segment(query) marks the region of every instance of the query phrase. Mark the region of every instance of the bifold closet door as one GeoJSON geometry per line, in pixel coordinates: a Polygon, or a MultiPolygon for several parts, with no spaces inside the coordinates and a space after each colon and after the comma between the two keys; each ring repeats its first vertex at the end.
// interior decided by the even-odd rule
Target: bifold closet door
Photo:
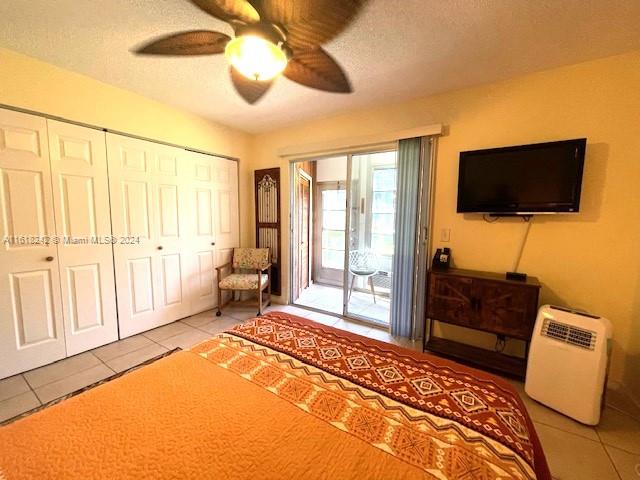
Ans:
{"type": "Polygon", "coordinates": [[[217,194],[214,181],[216,176],[217,159],[209,155],[191,152],[186,172],[186,183],[188,190],[188,199],[193,216],[189,226],[189,249],[191,253],[189,268],[189,283],[191,298],[191,315],[217,307],[217,277],[215,267],[217,266],[216,217],[216,207],[215,200],[217,194]]]}
{"type": "Polygon", "coordinates": [[[98,130],[55,121],[47,120],[53,192],[57,234],[62,240],[58,246],[58,254],[66,344],[68,356],[117,340],[118,336],[111,236],[111,226],[105,138],[105,133],[98,130]]]}
{"type": "MultiPolygon", "coordinates": [[[[238,162],[218,157],[212,157],[215,167],[215,222],[217,257],[216,265],[221,265],[232,260],[234,247],[240,247],[239,227],[238,169],[238,162]]],[[[229,291],[224,295],[232,295],[229,291]]]]}
{"type": "Polygon", "coordinates": [[[216,196],[215,201],[215,215],[216,241],[218,257],[218,264],[222,264],[231,260],[233,255],[233,249],[239,246],[239,210],[238,187],[238,165],[236,161],[221,158],[217,157],[213,157],[215,165],[215,170],[216,174],[215,181],[216,196]]]}
{"type": "Polygon", "coordinates": [[[115,238],[114,255],[120,336],[122,338],[159,326],[189,315],[189,302],[187,274],[188,252],[186,237],[191,212],[186,203],[182,169],[188,164],[187,151],[150,142],[107,133],[107,147],[111,201],[113,234],[115,238]]]}
{"type": "Polygon", "coordinates": [[[64,358],[66,354],[60,288],[57,249],[53,242],[46,242],[55,236],[55,229],[48,144],[45,118],[0,109],[0,242],[0,350],[0,378],[31,369],[64,358]]]}

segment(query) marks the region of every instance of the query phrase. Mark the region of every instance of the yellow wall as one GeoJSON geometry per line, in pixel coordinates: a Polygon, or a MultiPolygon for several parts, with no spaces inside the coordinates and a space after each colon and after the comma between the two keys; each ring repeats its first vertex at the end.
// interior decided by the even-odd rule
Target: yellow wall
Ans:
{"type": "MultiPolygon", "coordinates": [[[[250,138],[249,134],[224,126],[133,93],[5,49],[0,49],[0,104],[23,108],[97,126],[224,155],[240,159],[239,174],[243,192],[250,185],[251,171],[247,166],[247,148],[250,138]]],[[[241,209],[251,208],[241,197],[241,209]]]]}
{"type": "MultiPolygon", "coordinates": [[[[521,263],[521,271],[538,276],[543,284],[542,301],[572,305],[610,318],[614,326],[614,350],[611,379],[625,382],[640,397],[640,206],[640,51],[538,73],[515,79],[309,122],[254,137],[250,155],[253,169],[278,166],[282,167],[284,232],[288,232],[289,184],[288,161],[278,157],[278,149],[294,145],[313,144],[338,138],[379,134],[442,122],[448,130],[438,143],[434,224],[435,246],[439,246],[439,233],[442,228],[451,228],[451,246],[455,266],[500,272],[511,270],[526,225],[519,220],[502,220],[493,224],[484,223],[480,217],[456,214],[458,152],[464,150],[583,137],[588,138],[581,214],[535,218],[521,263]]],[[[282,252],[288,254],[288,237],[284,234],[282,252]]],[[[245,225],[252,225],[252,211],[245,216],[245,225]]],[[[285,256],[285,273],[289,267],[285,256]]]]}
{"type": "MultiPolygon", "coordinates": [[[[535,219],[520,269],[540,278],[544,284],[543,301],[558,302],[581,307],[611,318],[615,331],[612,379],[626,383],[640,398],[640,189],[640,88],[640,52],[547,71],[511,80],[309,122],[266,134],[252,136],[75,73],[0,48],[0,103],[6,104],[173,143],[240,158],[242,244],[254,243],[252,169],[282,166],[283,253],[288,254],[288,163],[276,154],[281,147],[330,141],[339,138],[381,134],[436,123],[445,123],[448,133],[440,139],[437,160],[434,231],[437,240],[441,228],[451,228],[451,246],[456,266],[497,271],[510,270],[525,226],[517,221],[503,221],[489,225],[476,218],[455,214],[455,207],[458,152],[462,150],[587,136],[589,140],[585,173],[582,214],[535,219]]],[[[284,257],[284,272],[288,271],[288,257],[284,257]]]]}

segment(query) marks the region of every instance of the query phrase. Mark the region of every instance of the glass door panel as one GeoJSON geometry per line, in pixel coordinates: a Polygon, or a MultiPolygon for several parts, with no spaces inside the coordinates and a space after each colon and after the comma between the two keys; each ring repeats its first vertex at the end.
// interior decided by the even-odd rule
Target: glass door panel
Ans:
{"type": "MultiPolygon", "coordinates": [[[[343,286],[346,230],[347,190],[347,155],[341,155],[327,158],[298,162],[310,178],[312,191],[310,229],[311,256],[309,284],[296,295],[295,284],[292,289],[293,303],[340,315],[344,314],[344,293],[343,286]]],[[[294,257],[292,263],[292,276],[295,281],[300,270],[300,260],[296,263],[295,251],[301,246],[298,222],[293,225],[294,233],[292,243],[292,250],[294,257]]],[[[293,197],[295,215],[299,214],[303,206],[296,204],[296,196],[293,197]]],[[[291,171],[296,169],[295,163],[291,171]]]]}
{"type": "Polygon", "coordinates": [[[317,277],[318,282],[342,287],[345,250],[346,206],[346,193],[345,186],[339,182],[318,183],[318,208],[317,213],[320,229],[320,259],[317,277]]]}
{"type": "Polygon", "coordinates": [[[390,297],[393,274],[394,231],[396,204],[396,151],[382,152],[352,155],[350,161],[349,192],[349,233],[345,263],[346,315],[388,325],[390,313],[390,297]]]}

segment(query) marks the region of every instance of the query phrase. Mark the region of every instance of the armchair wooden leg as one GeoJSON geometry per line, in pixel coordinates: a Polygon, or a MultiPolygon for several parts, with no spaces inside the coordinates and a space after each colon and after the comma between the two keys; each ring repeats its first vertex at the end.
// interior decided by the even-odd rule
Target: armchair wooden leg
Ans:
{"type": "Polygon", "coordinates": [[[271,304],[271,274],[272,270],[270,266],[268,270],[268,277],[267,281],[268,283],[268,306],[272,305],[271,304]]]}
{"type": "Polygon", "coordinates": [[[262,288],[260,284],[258,287],[257,295],[258,293],[258,313],[257,311],[258,316],[261,316],[263,312],[262,295],[262,288]]]}
{"type": "Polygon", "coordinates": [[[223,290],[220,288],[218,288],[218,300],[216,316],[221,316],[222,314],[221,307],[222,309],[222,294],[223,290]]]}

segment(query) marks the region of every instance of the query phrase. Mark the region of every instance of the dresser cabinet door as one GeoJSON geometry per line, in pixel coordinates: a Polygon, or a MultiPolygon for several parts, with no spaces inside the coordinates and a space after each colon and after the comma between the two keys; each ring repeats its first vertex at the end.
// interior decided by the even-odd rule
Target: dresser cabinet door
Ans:
{"type": "Polygon", "coordinates": [[[475,313],[473,309],[473,280],[470,278],[447,275],[439,275],[436,273],[431,273],[429,282],[428,317],[444,322],[451,323],[462,326],[475,327],[476,325],[475,313]]]}
{"type": "Polygon", "coordinates": [[[473,282],[473,297],[477,298],[476,307],[480,328],[511,337],[530,340],[536,315],[538,295],[538,289],[517,285],[511,285],[506,283],[482,280],[473,282]]]}

